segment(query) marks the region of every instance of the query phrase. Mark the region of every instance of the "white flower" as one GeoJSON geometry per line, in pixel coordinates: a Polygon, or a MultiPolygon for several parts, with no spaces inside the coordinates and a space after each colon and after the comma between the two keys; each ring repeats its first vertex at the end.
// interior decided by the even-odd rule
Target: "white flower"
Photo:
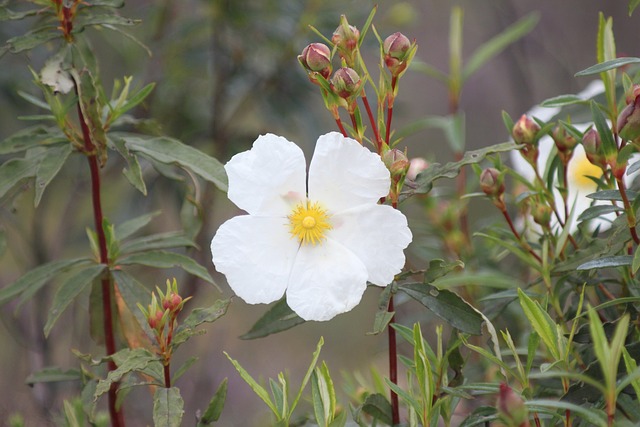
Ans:
{"type": "Polygon", "coordinates": [[[233,217],[219,228],[211,243],[213,261],[218,271],[224,274],[234,292],[249,304],[269,303],[280,299],[286,291],[287,304],[304,320],[326,320],[350,310],[359,303],[368,282],[384,287],[402,270],[405,260],[403,251],[412,239],[405,215],[392,207],[378,204],[379,199],[387,195],[390,185],[390,175],[379,156],[363,147],[356,141],[334,132],[319,137],[310,165],[307,185],[306,164],[302,150],[298,146],[282,137],[270,134],[261,136],[255,141],[251,150],[235,155],[225,166],[229,181],[228,199],[249,214],[233,217]]]}

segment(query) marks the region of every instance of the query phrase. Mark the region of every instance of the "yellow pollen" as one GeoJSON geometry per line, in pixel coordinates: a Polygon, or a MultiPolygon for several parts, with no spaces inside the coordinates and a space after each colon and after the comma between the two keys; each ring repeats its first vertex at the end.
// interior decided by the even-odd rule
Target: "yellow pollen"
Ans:
{"type": "Polygon", "coordinates": [[[290,232],[293,238],[296,238],[302,244],[306,244],[310,243],[313,245],[320,243],[325,237],[325,232],[332,228],[329,222],[329,216],[326,210],[321,207],[318,202],[314,203],[309,201],[305,201],[297,204],[288,218],[290,222],[290,232]]]}
{"type": "Polygon", "coordinates": [[[602,175],[602,169],[591,163],[584,154],[581,156],[576,156],[570,161],[569,182],[587,191],[595,191],[597,187],[595,182],[589,177],[600,178],[602,175]]]}

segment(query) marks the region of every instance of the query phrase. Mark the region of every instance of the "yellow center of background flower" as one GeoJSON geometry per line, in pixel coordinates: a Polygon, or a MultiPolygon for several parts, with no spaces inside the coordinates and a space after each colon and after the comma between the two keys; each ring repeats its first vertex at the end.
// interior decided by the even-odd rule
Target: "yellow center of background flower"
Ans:
{"type": "Polygon", "coordinates": [[[596,178],[602,177],[602,171],[598,166],[594,165],[587,159],[586,154],[581,156],[575,156],[571,161],[569,175],[570,185],[572,184],[586,191],[596,191],[596,184],[589,176],[596,178]]]}
{"type": "Polygon", "coordinates": [[[314,245],[321,242],[325,237],[325,232],[332,228],[329,222],[329,216],[326,211],[317,202],[312,204],[309,200],[299,203],[288,217],[290,221],[290,232],[294,238],[297,238],[301,244],[306,244],[310,243],[314,245]]]}

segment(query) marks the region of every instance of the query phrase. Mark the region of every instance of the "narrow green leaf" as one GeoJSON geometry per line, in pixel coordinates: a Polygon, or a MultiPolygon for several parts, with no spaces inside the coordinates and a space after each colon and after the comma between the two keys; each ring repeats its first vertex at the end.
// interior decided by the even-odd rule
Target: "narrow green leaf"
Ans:
{"type": "Polygon", "coordinates": [[[608,268],[632,265],[633,260],[633,256],[629,255],[621,255],[619,256],[609,256],[600,258],[584,263],[577,267],[577,270],[588,270],[595,269],[608,268]]]}
{"type": "Polygon", "coordinates": [[[632,261],[632,273],[635,275],[640,267],[640,249],[636,247],[632,261]]]}
{"type": "MultiPolygon", "coordinates": [[[[616,201],[622,201],[622,198],[618,190],[602,190],[594,193],[589,194],[585,197],[595,200],[616,201]]],[[[627,196],[631,199],[635,199],[638,193],[631,191],[627,191],[627,196]]]]}
{"type": "Polygon", "coordinates": [[[184,402],[181,396],[178,388],[174,387],[170,388],[158,387],[154,394],[153,403],[153,419],[155,427],[180,427],[184,411],[184,402]]]}
{"type": "Polygon", "coordinates": [[[290,408],[289,417],[291,416],[297,404],[303,393],[305,387],[310,379],[317,362],[322,347],[324,343],[323,337],[321,336],[317,344],[316,350],[314,351],[311,362],[307,371],[304,377],[298,393],[292,403],[290,408]]]}
{"type": "Polygon", "coordinates": [[[49,333],[59,317],[73,300],[88,286],[92,283],[94,279],[101,275],[106,267],[102,264],[96,265],[94,264],[83,269],[64,282],[60,287],[54,296],[53,300],[44,329],[45,337],[48,337],[49,333]]]}
{"type": "Polygon", "coordinates": [[[62,37],[62,33],[56,29],[54,25],[50,27],[41,27],[23,35],[14,37],[10,39],[6,42],[10,52],[17,53],[29,50],[55,39],[62,37]]]}
{"type": "Polygon", "coordinates": [[[513,130],[514,124],[513,120],[509,114],[506,111],[502,110],[502,118],[508,134],[511,135],[513,130]]]}
{"type": "Polygon", "coordinates": [[[198,421],[197,427],[205,427],[211,425],[220,418],[225,403],[228,385],[228,380],[226,377],[220,385],[215,393],[203,415],[198,421]]]}
{"type": "Polygon", "coordinates": [[[36,15],[42,12],[40,9],[33,9],[19,12],[15,12],[11,10],[6,7],[6,3],[0,4],[0,21],[15,20],[21,20],[27,17],[36,15]]]}
{"type": "Polygon", "coordinates": [[[124,375],[134,372],[142,372],[152,363],[160,364],[158,357],[147,350],[142,348],[132,349],[127,348],[119,351],[111,356],[117,366],[115,370],[110,371],[105,379],[101,379],[98,383],[93,398],[95,402],[101,395],[108,392],[112,383],[120,381],[124,375]]]}
{"type": "Polygon", "coordinates": [[[248,332],[239,338],[247,340],[252,339],[261,338],[269,335],[287,330],[297,325],[304,323],[306,321],[299,317],[287,304],[285,298],[282,298],[269,309],[252,327],[248,332]]]}
{"type": "Polygon", "coordinates": [[[216,159],[192,147],[186,145],[177,140],[164,137],[156,137],[152,138],[123,134],[119,136],[126,140],[126,145],[129,150],[143,154],[156,161],[166,164],[176,164],[189,169],[204,179],[214,184],[222,191],[227,191],[228,187],[226,173],[222,164],[216,159]]]}
{"type": "Polygon", "coordinates": [[[464,78],[462,76],[462,56],[463,34],[462,30],[464,17],[464,12],[462,8],[458,6],[454,6],[451,10],[450,20],[449,41],[449,87],[450,93],[455,94],[454,96],[457,96],[461,90],[464,78]]]}
{"type": "Polygon", "coordinates": [[[118,115],[121,115],[140,104],[153,90],[155,86],[155,83],[149,83],[141,89],[129,97],[126,101],[118,110],[118,115]]]}
{"type": "Polygon", "coordinates": [[[486,42],[478,48],[467,62],[463,72],[463,79],[465,80],[479,69],[483,65],[501,52],[507,47],[530,32],[536,25],[539,19],[539,14],[535,13],[531,13],[510,26],[501,33],[486,42]]]}
{"type": "Polygon", "coordinates": [[[607,425],[606,419],[604,414],[601,410],[593,409],[587,407],[574,404],[564,401],[540,399],[525,401],[525,405],[533,411],[539,410],[539,408],[548,408],[569,410],[572,413],[578,414],[582,418],[593,426],[602,427],[606,427],[607,425]]]}
{"type": "Polygon", "coordinates": [[[578,222],[585,221],[597,218],[603,215],[624,210],[622,207],[614,205],[594,205],[596,206],[591,206],[581,213],[578,218],[578,222]]]}
{"type": "Polygon", "coordinates": [[[362,411],[376,419],[388,425],[392,425],[392,407],[386,397],[378,393],[374,393],[367,396],[362,406],[362,411]]]}
{"type": "Polygon", "coordinates": [[[12,159],[0,165],[0,198],[4,197],[12,188],[23,180],[35,176],[39,164],[42,159],[42,156],[34,156],[36,157],[26,158],[12,159]]]}
{"type": "Polygon", "coordinates": [[[146,185],[143,177],[142,170],[138,161],[137,157],[126,148],[124,139],[119,138],[110,138],[109,140],[113,145],[118,153],[125,159],[129,167],[128,169],[124,169],[123,173],[129,182],[146,197],[147,193],[146,185]]]}
{"type": "Polygon", "coordinates": [[[170,252],[157,250],[155,251],[142,252],[123,257],[118,260],[118,264],[123,265],[144,265],[157,268],[170,268],[179,267],[192,274],[214,285],[213,280],[206,268],[197,263],[194,259],[181,254],[170,252]]]}
{"type": "Polygon", "coordinates": [[[88,14],[80,16],[82,17],[73,22],[79,30],[80,29],[86,26],[116,25],[121,26],[132,26],[138,24],[143,21],[137,19],[133,19],[124,17],[114,14],[88,14]]]}
{"type": "Polygon", "coordinates": [[[123,240],[129,237],[150,223],[152,219],[159,215],[162,211],[157,211],[145,214],[138,217],[126,221],[119,225],[115,227],[115,234],[119,240],[123,240]]]}
{"type": "Polygon", "coordinates": [[[50,280],[58,275],[67,271],[77,264],[89,262],[87,258],[77,258],[68,260],[59,260],[50,262],[37,267],[29,271],[14,282],[0,289],[0,305],[5,304],[23,292],[28,292],[32,295],[50,280]]]}
{"type": "Polygon", "coordinates": [[[132,253],[136,252],[162,249],[188,247],[196,247],[195,243],[190,239],[184,236],[183,232],[179,231],[170,232],[160,233],[148,236],[132,239],[126,242],[121,245],[121,253],[132,253]]]}
{"type": "Polygon", "coordinates": [[[578,96],[574,94],[568,94],[564,95],[561,95],[544,100],[540,104],[541,107],[559,107],[576,104],[577,103],[583,103],[586,101],[578,96]]]}
{"type": "Polygon", "coordinates": [[[217,300],[212,306],[204,308],[197,308],[192,311],[176,330],[173,342],[173,346],[177,346],[187,340],[190,336],[200,333],[195,330],[196,328],[203,323],[213,323],[221,317],[225,315],[231,300],[227,299],[222,300],[217,300]]]}
{"type": "Polygon", "coordinates": [[[80,370],[76,369],[63,370],[58,367],[46,367],[39,371],[31,374],[26,378],[25,383],[31,386],[38,383],[58,382],[67,381],[82,381],[83,376],[80,370]]]}
{"type": "Polygon", "coordinates": [[[607,157],[613,156],[617,151],[617,146],[612,133],[611,129],[607,123],[605,118],[600,109],[595,101],[590,102],[592,116],[599,135],[601,136],[603,155],[607,157]]]}
{"type": "Polygon", "coordinates": [[[542,339],[555,360],[560,360],[561,353],[558,347],[558,341],[556,325],[546,311],[542,309],[542,308],[538,302],[534,301],[520,289],[518,289],[518,294],[521,306],[526,316],[529,320],[534,329],[542,339]]]}
{"type": "Polygon", "coordinates": [[[448,290],[439,289],[427,284],[412,283],[399,286],[399,290],[406,293],[429,309],[439,317],[454,327],[463,332],[479,336],[482,332],[483,317],[474,309],[463,299],[453,292],[448,290]]]}
{"type": "Polygon", "coordinates": [[[226,351],[224,351],[225,356],[229,359],[239,373],[242,378],[252,389],[257,396],[264,401],[273,413],[274,415],[278,416],[279,414],[277,408],[271,400],[269,394],[264,387],[260,386],[242,366],[235,360],[230,357],[226,351]]]}
{"type": "Polygon", "coordinates": [[[640,4],[640,0],[629,0],[628,10],[629,16],[631,16],[633,12],[640,4]]]}
{"type": "Polygon", "coordinates": [[[67,139],[56,129],[52,129],[39,125],[24,129],[15,133],[0,143],[0,154],[9,154],[24,151],[33,148],[62,143],[67,143],[67,139]]]}
{"type": "Polygon", "coordinates": [[[640,63],[640,58],[632,57],[623,57],[606,61],[589,67],[575,74],[576,77],[593,75],[621,67],[631,64],[635,64],[640,63]]]}
{"type": "Polygon", "coordinates": [[[46,188],[53,179],[59,172],[73,150],[71,144],[62,145],[50,148],[46,151],[46,155],[39,164],[36,171],[35,180],[35,196],[34,205],[37,207],[46,188]]]}

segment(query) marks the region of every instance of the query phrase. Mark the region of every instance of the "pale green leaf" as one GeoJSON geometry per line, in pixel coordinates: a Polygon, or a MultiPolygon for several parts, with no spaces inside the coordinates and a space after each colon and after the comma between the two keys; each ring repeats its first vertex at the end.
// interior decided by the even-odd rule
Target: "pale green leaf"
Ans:
{"type": "Polygon", "coordinates": [[[182,423],[182,419],[184,412],[184,402],[181,396],[178,388],[174,387],[170,388],[158,387],[154,394],[153,403],[153,415],[154,427],[180,427],[182,423]]]}
{"type": "Polygon", "coordinates": [[[206,268],[199,264],[193,259],[184,255],[166,251],[161,251],[157,250],[138,253],[123,257],[118,260],[118,264],[123,265],[144,265],[157,268],[173,268],[178,267],[210,283],[215,284],[206,268]]]}
{"type": "Polygon", "coordinates": [[[558,347],[558,339],[556,325],[546,311],[542,308],[538,302],[534,301],[520,289],[518,289],[518,294],[521,306],[526,316],[534,329],[542,339],[555,360],[559,360],[561,356],[560,350],[558,347]]]}
{"type": "Polygon", "coordinates": [[[73,150],[72,144],[65,144],[63,145],[49,148],[46,152],[46,155],[39,164],[36,171],[35,180],[35,194],[34,205],[37,207],[46,188],[53,179],[59,172],[73,150]]]}
{"type": "Polygon", "coordinates": [[[621,255],[617,256],[608,256],[600,258],[584,263],[577,267],[577,270],[588,270],[595,269],[608,268],[632,265],[633,256],[629,255],[621,255]]]}
{"type": "Polygon", "coordinates": [[[227,352],[223,352],[225,355],[231,362],[239,373],[242,378],[251,388],[257,396],[264,401],[273,413],[274,415],[278,416],[279,414],[278,409],[271,400],[271,399],[266,389],[257,383],[245,369],[235,360],[230,357],[227,352]]]}

